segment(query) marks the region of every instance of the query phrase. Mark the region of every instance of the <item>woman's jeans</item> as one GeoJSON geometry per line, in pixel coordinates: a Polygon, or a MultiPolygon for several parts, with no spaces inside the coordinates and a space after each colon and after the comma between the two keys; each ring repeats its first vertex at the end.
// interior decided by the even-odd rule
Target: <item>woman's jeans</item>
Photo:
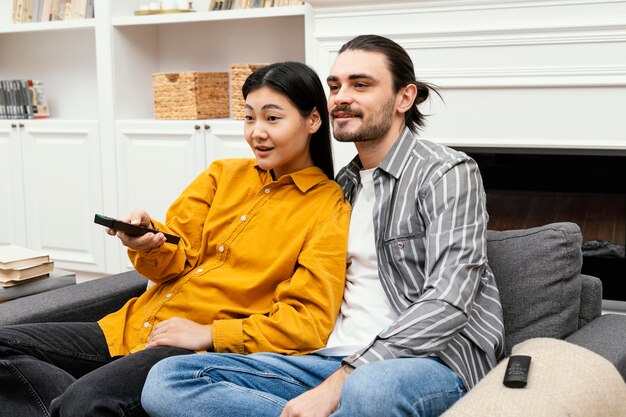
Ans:
{"type": "Polygon", "coordinates": [[[128,356],[114,358],[110,356],[104,335],[97,323],[36,323],[0,327],[0,416],[15,417],[57,416],[61,417],[134,416],[146,416],[140,403],[141,390],[148,372],[155,363],[168,356],[193,353],[184,349],[168,347],[147,349],[128,356]]]}
{"type": "MultiPolygon", "coordinates": [[[[206,417],[227,416],[250,417],[279,416],[287,401],[318,385],[340,367],[342,358],[316,355],[288,356],[273,354],[262,354],[245,355],[208,353],[166,359],[153,367],[147,378],[142,396],[143,407],[153,417],[206,417]]],[[[406,358],[381,361],[360,366],[352,372],[344,384],[339,407],[332,417],[376,417],[411,416],[430,417],[439,416],[463,395],[466,391],[461,378],[437,358],[406,358]]]]}

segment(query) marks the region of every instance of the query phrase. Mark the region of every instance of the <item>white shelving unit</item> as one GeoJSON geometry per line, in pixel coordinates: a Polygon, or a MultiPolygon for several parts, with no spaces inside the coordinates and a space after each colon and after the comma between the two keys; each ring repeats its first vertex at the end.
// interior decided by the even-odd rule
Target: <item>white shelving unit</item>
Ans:
{"type": "Polygon", "coordinates": [[[125,252],[117,240],[106,236],[102,228],[93,224],[93,213],[121,216],[132,210],[145,209],[155,217],[163,218],[167,207],[190,181],[213,160],[226,157],[252,156],[243,139],[242,121],[227,119],[184,121],[154,120],[153,113],[152,72],[208,71],[228,72],[232,63],[268,63],[287,60],[312,62],[313,14],[309,5],[250,10],[208,11],[209,0],[193,1],[195,12],[136,16],[141,1],[95,0],[95,19],[11,24],[11,1],[0,2],[0,79],[40,79],[44,81],[52,118],[24,121],[0,120],[0,195],[9,196],[11,203],[0,208],[0,244],[15,243],[49,251],[60,267],[90,273],[115,273],[128,267],[125,252]]]}

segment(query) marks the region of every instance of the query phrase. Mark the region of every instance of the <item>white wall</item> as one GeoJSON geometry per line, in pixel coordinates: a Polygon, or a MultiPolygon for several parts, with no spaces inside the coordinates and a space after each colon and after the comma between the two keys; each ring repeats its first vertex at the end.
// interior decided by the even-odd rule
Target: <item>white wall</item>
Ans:
{"type": "MultiPolygon", "coordinates": [[[[435,98],[424,110],[432,115],[422,136],[446,144],[471,148],[515,148],[540,149],[550,152],[626,154],[626,128],[623,115],[626,108],[626,1],[536,0],[518,1],[440,0],[374,4],[370,2],[312,0],[315,13],[315,67],[324,79],[342,43],[359,34],[372,33],[390,37],[405,47],[414,61],[418,79],[439,85],[445,102],[435,98]]],[[[338,165],[346,162],[355,153],[350,144],[337,147],[338,165]]]]}

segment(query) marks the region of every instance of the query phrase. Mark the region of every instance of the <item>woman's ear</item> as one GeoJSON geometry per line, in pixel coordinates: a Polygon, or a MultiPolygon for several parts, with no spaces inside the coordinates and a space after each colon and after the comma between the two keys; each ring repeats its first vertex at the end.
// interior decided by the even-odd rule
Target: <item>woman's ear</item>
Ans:
{"type": "Polygon", "coordinates": [[[321,127],[322,123],[321,117],[317,108],[314,108],[311,113],[308,117],[307,119],[308,127],[308,131],[311,135],[312,134],[316,133],[319,129],[321,127]]]}

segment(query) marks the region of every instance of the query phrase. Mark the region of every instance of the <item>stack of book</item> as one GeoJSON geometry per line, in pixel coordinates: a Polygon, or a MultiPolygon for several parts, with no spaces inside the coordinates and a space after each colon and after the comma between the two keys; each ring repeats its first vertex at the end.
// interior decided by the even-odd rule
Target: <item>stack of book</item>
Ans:
{"type": "Polygon", "coordinates": [[[42,80],[0,80],[0,119],[33,119],[46,118],[50,116],[47,100],[44,90],[44,86],[42,80]]]}
{"type": "Polygon", "coordinates": [[[0,246],[0,302],[6,301],[27,295],[33,294],[76,283],[75,274],[65,271],[54,269],[54,263],[48,254],[15,245],[0,246]]]}
{"type": "Polygon", "coordinates": [[[209,6],[209,11],[218,10],[225,10],[246,9],[255,8],[278,7],[285,6],[304,5],[304,0],[212,0],[209,6]]]}
{"type": "Polygon", "coordinates": [[[94,0],[13,0],[13,13],[12,17],[13,23],[22,23],[51,21],[94,18],[94,0]]]}

